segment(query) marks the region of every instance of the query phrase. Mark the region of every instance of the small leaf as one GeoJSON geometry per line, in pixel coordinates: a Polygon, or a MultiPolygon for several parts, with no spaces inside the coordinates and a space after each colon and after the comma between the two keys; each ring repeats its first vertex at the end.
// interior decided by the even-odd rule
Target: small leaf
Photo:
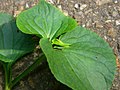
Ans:
{"type": "Polygon", "coordinates": [[[4,62],[12,62],[10,61],[14,62],[19,58],[25,54],[31,52],[34,48],[34,41],[32,40],[32,36],[23,34],[24,33],[21,33],[16,26],[16,24],[14,18],[10,15],[4,13],[0,13],[0,60],[4,62]]]}
{"type": "Polygon", "coordinates": [[[32,34],[41,35],[43,37],[50,38],[51,41],[52,39],[52,38],[56,37],[62,34],[63,33],[64,33],[71,30],[77,26],[77,24],[75,20],[69,17],[64,15],[61,11],[56,8],[48,3],[44,0],[40,0],[40,3],[37,5],[23,12],[19,15],[18,14],[17,21],[17,25],[19,29],[23,32],[28,34],[32,34]]]}
{"type": "Polygon", "coordinates": [[[63,43],[65,43],[69,44],[69,47],[62,46],[54,45],[58,43],[52,44],[49,40],[45,38],[41,39],[40,44],[41,47],[47,58],[48,63],[51,70],[54,75],[58,81],[59,81],[75,90],[109,90],[112,84],[112,83],[116,69],[115,57],[112,51],[112,50],[106,42],[97,35],[89,30],[87,30],[81,27],[76,27],[75,29],[61,36],[59,40],[63,43]]]}

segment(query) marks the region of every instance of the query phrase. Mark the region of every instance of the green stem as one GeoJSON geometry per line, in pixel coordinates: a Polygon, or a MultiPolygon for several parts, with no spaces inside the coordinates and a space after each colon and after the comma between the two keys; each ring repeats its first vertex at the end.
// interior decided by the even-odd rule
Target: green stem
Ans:
{"type": "Polygon", "coordinates": [[[70,44],[62,42],[61,40],[57,39],[53,39],[52,42],[52,44],[57,45],[57,47],[60,46],[61,47],[65,47],[66,48],[70,46],[70,44]]]}
{"type": "Polygon", "coordinates": [[[10,90],[9,84],[11,83],[11,64],[9,63],[4,63],[3,65],[5,73],[5,90],[10,90]]]}
{"type": "Polygon", "coordinates": [[[45,58],[45,56],[43,55],[39,58],[31,65],[23,72],[14,79],[10,85],[10,89],[11,88],[17,83],[24,77],[27,75],[39,65],[45,58]]]}
{"type": "Polygon", "coordinates": [[[5,90],[11,90],[9,86],[7,86],[6,85],[5,90]]]}

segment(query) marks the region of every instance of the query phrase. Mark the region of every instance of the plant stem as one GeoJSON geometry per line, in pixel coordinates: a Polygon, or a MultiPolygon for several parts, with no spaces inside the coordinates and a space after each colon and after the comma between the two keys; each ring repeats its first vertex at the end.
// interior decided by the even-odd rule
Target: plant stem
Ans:
{"type": "Polygon", "coordinates": [[[27,75],[37,67],[45,58],[45,56],[43,55],[39,58],[31,65],[23,72],[14,79],[10,85],[11,88],[17,83],[24,77],[27,75]]]}
{"type": "Polygon", "coordinates": [[[71,44],[63,43],[61,40],[57,39],[53,39],[52,42],[52,44],[58,45],[62,47],[69,47],[70,45],[71,44]]]}
{"type": "Polygon", "coordinates": [[[9,84],[11,83],[11,64],[9,63],[4,63],[3,66],[5,73],[5,90],[10,90],[9,84]]]}
{"type": "Polygon", "coordinates": [[[9,86],[7,85],[5,88],[5,90],[11,90],[9,86]]]}

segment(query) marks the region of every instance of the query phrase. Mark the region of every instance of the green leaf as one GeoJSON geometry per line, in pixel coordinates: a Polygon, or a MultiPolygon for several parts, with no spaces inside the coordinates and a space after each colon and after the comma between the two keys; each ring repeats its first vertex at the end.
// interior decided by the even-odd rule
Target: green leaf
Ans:
{"type": "Polygon", "coordinates": [[[44,38],[41,39],[40,44],[41,47],[47,58],[48,63],[51,70],[57,80],[70,87],[75,90],[109,90],[112,84],[112,83],[116,69],[115,57],[112,51],[112,50],[106,42],[97,35],[89,30],[87,30],[84,28],[80,27],[76,27],[75,29],[63,35],[59,38],[59,41],[68,45],[67,47],[62,44],[62,45],[55,42],[56,43],[52,42],[52,44],[48,39],[44,38]]]}
{"type": "Polygon", "coordinates": [[[4,62],[14,62],[19,58],[25,54],[31,52],[34,48],[34,42],[31,35],[29,35],[23,34],[21,31],[20,32],[16,26],[16,23],[13,17],[10,15],[4,13],[0,13],[0,60],[4,62]]]}
{"type": "Polygon", "coordinates": [[[11,15],[3,13],[0,13],[0,26],[4,24],[9,22],[9,21],[13,19],[13,17],[11,15]]]}
{"type": "Polygon", "coordinates": [[[0,54],[0,60],[3,62],[12,62],[14,60],[9,59],[6,57],[0,54]]]}
{"type": "Polygon", "coordinates": [[[53,38],[58,36],[65,32],[70,31],[77,26],[77,24],[75,20],[69,17],[64,15],[61,11],[56,8],[48,3],[44,0],[40,0],[40,3],[37,5],[33,7],[32,8],[22,12],[22,13],[18,15],[17,20],[17,25],[20,30],[25,33],[29,34],[33,34],[40,35],[45,38],[50,38],[50,40],[53,38]]]}

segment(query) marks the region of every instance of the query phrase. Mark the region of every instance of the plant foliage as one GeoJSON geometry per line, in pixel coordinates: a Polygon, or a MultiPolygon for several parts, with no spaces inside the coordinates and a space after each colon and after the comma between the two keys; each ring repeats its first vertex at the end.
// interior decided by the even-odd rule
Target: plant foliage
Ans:
{"type": "Polygon", "coordinates": [[[47,59],[51,71],[57,80],[75,90],[109,90],[112,84],[116,68],[115,57],[112,50],[106,42],[96,34],[93,32],[82,27],[78,26],[75,20],[69,17],[64,15],[63,13],[53,6],[48,3],[44,0],[40,0],[40,3],[32,8],[22,12],[17,18],[17,25],[20,30],[25,33],[30,34],[34,34],[38,36],[42,36],[42,40],[41,38],[39,44],[45,55],[47,59]]]}
{"type": "Polygon", "coordinates": [[[32,39],[32,36],[24,34],[20,31],[18,29],[16,26],[16,24],[14,18],[10,15],[4,13],[0,13],[0,57],[3,62],[14,62],[19,58],[25,54],[31,52],[34,48],[34,43],[32,39]],[[7,59],[11,59],[10,61],[7,59]],[[5,58],[6,56],[7,60],[5,58]]]}
{"type": "Polygon", "coordinates": [[[31,35],[27,35],[18,30],[18,29],[16,25],[15,19],[10,15],[5,13],[0,13],[0,62],[2,63],[5,73],[5,90],[10,90],[12,87],[12,67],[14,63],[15,63],[17,59],[30,52],[33,51],[33,50],[35,46],[34,42],[31,35]]]}

